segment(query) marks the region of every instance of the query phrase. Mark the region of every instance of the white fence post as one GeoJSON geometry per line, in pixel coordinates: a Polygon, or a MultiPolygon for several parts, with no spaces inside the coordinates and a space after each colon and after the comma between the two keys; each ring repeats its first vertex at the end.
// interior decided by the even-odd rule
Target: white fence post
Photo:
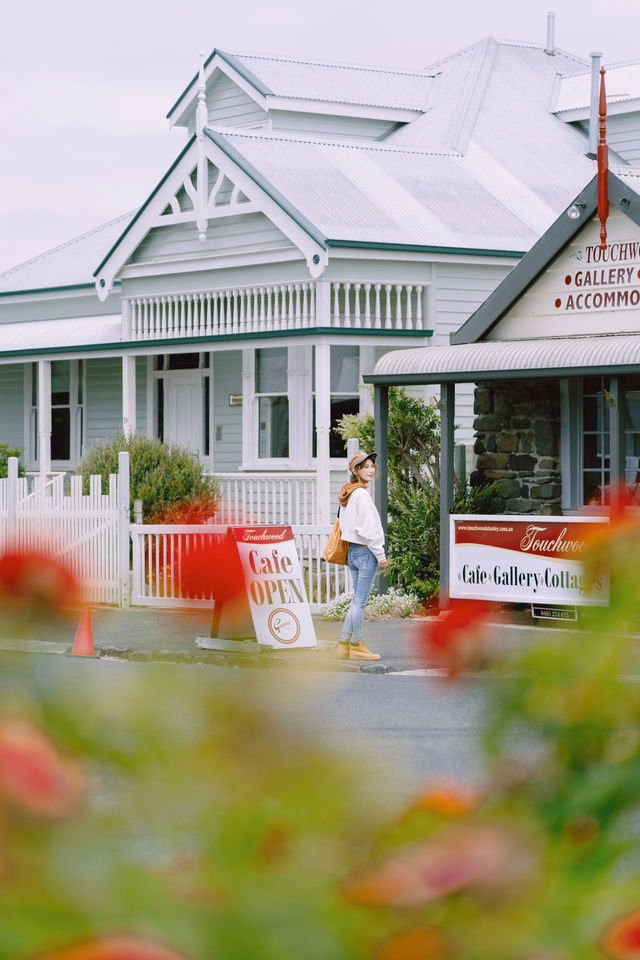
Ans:
{"type": "Polygon", "coordinates": [[[120,586],[119,593],[120,606],[128,607],[130,602],[129,587],[129,552],[130,530],[130,468],[128,452],[118,452],[118,479],[117,494],[118,516],[118,577],[120,586]]]}
{"type": "Polygon", "coordinates": [[[7,540],[9,544],[14,541],[16,529],[17,505],[18,473],[18,458],[14,457],[8,457],[7,499],[7,540]]]}

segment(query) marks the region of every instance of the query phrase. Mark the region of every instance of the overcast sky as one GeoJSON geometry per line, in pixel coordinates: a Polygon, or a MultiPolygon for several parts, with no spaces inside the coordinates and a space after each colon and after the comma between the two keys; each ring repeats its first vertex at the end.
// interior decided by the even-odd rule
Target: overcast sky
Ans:
{"type": "Polygon", "coordinates": [[[595,50],[602,50],[604,65],[640,58],[640,6],[633,0],[482,0],[327,0],[311,3],[300,0],[196,0],[100,0],[0,0],[0,120],[3,129],[0,156],[0,272],[142,204],[186,141],[184,130],[169,130],[165,114],[197,69],[199,52],[221,49],[413,68],[421,68],[485,36],[545,43],[548,9],[556,11],[556,46],[586,58],[595,50]]]}

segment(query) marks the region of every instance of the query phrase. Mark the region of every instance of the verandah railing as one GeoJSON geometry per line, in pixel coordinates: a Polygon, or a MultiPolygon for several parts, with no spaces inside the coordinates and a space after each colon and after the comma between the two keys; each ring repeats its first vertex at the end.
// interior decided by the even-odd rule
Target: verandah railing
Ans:
{"type": "Polygon", "coordinates": [[[123,314],[125,318],[125,337],[132,340],[168,339],[288,331],[328,325],[340,329],[375,329],[389,331],[421,331],[425,329],[426,310],[424,300],[426,288],[424,284],[360,281],[309,281],[226,288],[169,295],[123,298],[123,314]],[[326,316],[318,315],[318,283],[327,284],[328,304],[326,316]]]}
{"type": "MultiPolygon", "coordinates": [[[[133,604],[166,607],[212,607],[214,602],[213,591],[208,595],[187,596],[184,590],[182,572],[185,558],[195,549],[201,549],[203,545],[213,545],[226,535],[226,526],[217,524],[154,525],[144,524],[130,526],[133,545],[133,578],[131,600],[133,604]]],[[[331,601],[347,589],[347,568],[326,563],[322,556],[332,526],[307,524],[292,527],[302,570],[304,583],[312,612],[317,612],[321,604],[331,601]]],[[[212,570],[212,583],[216,573],[212,570]]]]}
{"type": "Polygon", "coordinates": [[[213,473],[220,489],[221,501],[217,516],[218,522],[237,525],[245,523],[294,524],[313,524],[317,517],[317,481],[315,475],[283,472],[276,474],[213,473]]]}

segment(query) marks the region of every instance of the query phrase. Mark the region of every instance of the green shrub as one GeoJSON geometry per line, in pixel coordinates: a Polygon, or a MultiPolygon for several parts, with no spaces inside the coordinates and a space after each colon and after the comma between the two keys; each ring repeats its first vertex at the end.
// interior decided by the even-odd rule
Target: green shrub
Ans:
{"type": "MultiPolygon", "coordinates": [[[[390,561],[388,573],[390,581],[424,600],[436,595],[439,589],[440,509],[440,499],[439,490],[430,485],[417,490],[404,486],[398,486],[393,499],[393,513],[388,526],[387,544],[390,561]]],[[[454,494],[454,513],[463,514],[491,513],[495,494],[495,484],[479,488],[471,487],[464,481],[456,480],[454,494]]]]}
{"type": "MultiPolygon", "coordinates": [[[[8,459],[11,457],[20,457],[23,452],[23,449],[10,447],[7,443],[0,443],[0,478],[7,478],[8,474],[8,459]]],[[[19,476],[24,476],[24,466],[19,462],[18,469],[19,476]]]]}
{"type": "MultiPolygon", "coordinates": [[[[418,596],[392,586],[383,594],[371,593],[365,608],[364,617],[368,620],[374,620],[387,617],[392,618],[403,618],[412,616],[422,611],[422,603],[418,596]]],[[[333,601],[321,607],[321,615],[323,620],[332,621],[344,621],[349,607],[353,599],[353,591],[341,594],[333,601]]]]}
{"type": "Polygon", "coordinates": [[[151,515],[173,505],[207,501],[206,514],[210,515],[214,512],[219,501],[218,488],[213,478],[205,476],[203,466],[196,454],[189,450],[135,433],[128,436],[121,429],[111,437],[87,451],[78,471],[83,476],[86,493],[90,475],[101,475],[103,483],[103,493],[107,493],[108,475],[118,472],[118,453],[127,451],[130,456],[130,504],[132,510],[134,500],[142,500],[143,520],[148,521],[151,515]]]}

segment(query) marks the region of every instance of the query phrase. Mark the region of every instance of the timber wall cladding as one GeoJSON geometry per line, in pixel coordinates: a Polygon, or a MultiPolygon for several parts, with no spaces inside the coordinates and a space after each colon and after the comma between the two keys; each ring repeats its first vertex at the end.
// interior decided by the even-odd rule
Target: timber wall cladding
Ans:
{"type": "Polygon", "coordinates": [[[493,506],[496,513],[517,514],[556,515],[561,514],[560,438],[560,397],[557,383],[529,381],[489,383],[476,389],[474,405],[475,452],[478,456],[477,467],[470,480],[472,486],[480,486],[497,482],[497,496],[493,506]]]}

